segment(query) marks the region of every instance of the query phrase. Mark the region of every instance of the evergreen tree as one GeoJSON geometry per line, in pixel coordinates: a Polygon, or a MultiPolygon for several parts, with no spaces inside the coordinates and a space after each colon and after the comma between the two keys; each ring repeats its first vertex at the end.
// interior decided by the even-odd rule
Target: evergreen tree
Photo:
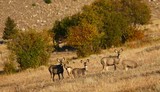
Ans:
{"type": "Polygon", "coordinates": [[[4,30],[3,37],[2,38],[7,40],[8,39],[12,39],[12,38],[16,33],[17,35],[18,30],[16,28],[16,24],[13,19],[12,20],[9,16],[6,21],[4,30]]]}

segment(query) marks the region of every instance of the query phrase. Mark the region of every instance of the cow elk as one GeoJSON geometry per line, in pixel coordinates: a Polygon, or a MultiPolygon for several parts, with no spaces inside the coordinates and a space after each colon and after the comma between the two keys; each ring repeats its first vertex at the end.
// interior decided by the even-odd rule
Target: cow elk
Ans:
{"type": "Polygon", "coordinates": [[[71,77],[71,75],[73,68],[72,67],[67,65],[68,64],[69,64],[68,60],[66,64],[64,64],[64,68],[65,68],[69,77],[71,77]]]}
{"type": "Polygon", "coordinates": [[[127,72],[128,68],[135,68],[139,65],[134,61],[130,60],[122,60],[121,63],[122,61],[123,70],[124,68],[127,72]]]}
{"type": "Polygon", "coordinates": [[[101,60],[102,67],[103,67],[102,71],[107,70],[108,72],[108,67],[110,66],[114,66],[114,70],[116,70],[116,65],[120,63],[120,55],[123,50],[122,47],[120,50],[116,50],[115,48],[114,52],[118,54],[115,56],[111,56],[111,55],[107,57],[103,57],[101,60]]]}
{"type": "Polygon", "coordinates": [[[50,73],[51,77],[51,78],[54,82],[54,76],[57,74],[59,78],[59,81],[61,79],[60,76],[61,75],[63,80],[64,77],[63,76],[64,69],[63,68],[63,63],[65,59],[65,58],[62,59],[58,59],[56,60],[60,63],[57,65],[51,65],[48,69],[50,73]]]}
{"type": "Polygon", "coordinates": [[[77,77],[86,75],[87,70],[88,72],[88,68],[87,64],[89,61],[89,59],[86,60],[88,61],[83,62],[81,59],[81,63],[83,63],[84,67],[85,68],[75,68],[72,70],[72,74],[74,78],[77,77]]]}

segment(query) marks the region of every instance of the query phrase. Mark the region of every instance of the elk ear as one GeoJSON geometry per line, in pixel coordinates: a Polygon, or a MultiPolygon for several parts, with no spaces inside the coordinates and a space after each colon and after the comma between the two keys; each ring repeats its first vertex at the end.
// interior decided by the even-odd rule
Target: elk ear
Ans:
{"type": "Polygon", "coordinates": [[[63,66],[66,67],[66,64],[64,62],[63,66]]]}
{"type": "Polygon", "coordinates": [[[66,64],[69,64],[71,62],[67,61],[66,60],[66,64]]]}
{"type": "Polygon", "coordinates": [[[63,60],[65,60],[65,57],[63,57],[63,60]]]}
{"type": "Polygon", "coordinates": [[[60,59],[57,58],[57,61],[60,62],[60,59]]]}
{"type": "Polygon", "coordinates": [[[122,48],[118,51],[122,52],[123,50],[123,48],[122,48]]]}
{"type": "Polygon", "coordinates": [[[83,63],[83,60],[79,61],[82,63],[83,63]]]}
{"type": "Polygon", "coordinates": [[[116,54],[118,52],[116,48],[114,51],[116,54]]]}
{"type": "Polygon", "coordinates": [[[87,62],[89,62],[89,59],[87,59],[87,62]]]}

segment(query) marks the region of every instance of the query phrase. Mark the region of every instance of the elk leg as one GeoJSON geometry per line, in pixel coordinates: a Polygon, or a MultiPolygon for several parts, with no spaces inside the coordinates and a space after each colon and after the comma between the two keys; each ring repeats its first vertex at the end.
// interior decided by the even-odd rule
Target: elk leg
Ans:
{"type": "Polygon", "coordinates": [[[74,73],[73,72],[73,77],[76,78],[76,74],[74,73]]]}
{"type": "Polygon", "coordinates": [[[107,65],[105,69],[106,69],[107,72],[108,70],[108,66],[107,65]]]}
{"type": "Polygon", "coordinates": [[[67,71],[68,76],[70,76],[69,72],[67,71]]]}
{"type": "Polygon", "coordinates": [[[58,74],[59,79],[60,81],[60,74],[58,74]]]}
{"type": "Polygon", "coordinates": [[[116,70],[116,65],[114,63],[114,70],[116,70]]]}
{"type": "Polygon", "coordinates": [[[125,70],[128,71],[128,67],[125,67],[125,70]]]}
{"type": "Polygon", "coordinates": [[[85,72],[82,72],[82,76],[86,75],[85,74],[85,72]]]}
{"type": "Polygon", "coordinates": [[[102,71],[106,70],[105,69],[105,65],[102,66],[102,71]]]}
{"type": "Polygon", "coordinates": [[[53,79],[54,82],[54,78],[55,74],[54,73],[52,77],[53,79]]]}
{"type": "Polygon", "coordinates": [[[52,73],[50,73],[51,77],[52,80],[52,73]]]}
{"type": "Polygon", "coordinates": [[[64,79],[63,73],[61,73],[62,79],[64,79]]]}

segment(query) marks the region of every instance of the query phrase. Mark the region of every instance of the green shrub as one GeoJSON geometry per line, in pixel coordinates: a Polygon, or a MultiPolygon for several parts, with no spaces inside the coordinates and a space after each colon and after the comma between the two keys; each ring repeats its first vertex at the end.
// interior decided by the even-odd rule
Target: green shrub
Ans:
{"type": "MultiPolygon", "coordinates": [[[[117,46],[118,46],[125,42],[123,38],[124,38],[124,35],[130,35],[124,39],[126,40],[128,40],[132,38],[132,40],[135,39],[141,39],[143,36],[143,31],[138,31],[127,29],[134,25],[131,24],[143,24],[147,23],[150,19],[150,10],[148,6],[146,4],[139,0],[121,0],[117,1],[109,0],[98,0],[95,2],[90,6],[85,7],[85,9],[83,10],[87,11],[91,10],[95,12],[99,17],[100,15],[102,19],[98,19],[104,23],[102,23],[99,25],[98,26],[102,29],[99,29],[100,33],[101,31],[105,33],[101,40],[101,46],[104,48],[112,46],[112,45],[117,46]],[[139,32],[142,35],[138,35],[139,32]],[[132,30],[133,31],[132,34],[131,33],[132,30]],[[127,31],[128,30],[129,30],[131,31],[127,31]]],[[[97,19],[95,18],[93,17],[93,19],[97,19]]],[[[96,22],[99,23],[101,22],[96,22]]]]}
{"type": "Polygon", "coordinates": [[[117,46],[121,45],[122,41],[121,37],[123,34],[125,30],[127,30],[128,25],[129,27],[127,20],[121,13],[113,12],[111,12],[107,14],[105,18],[105,20],[104,24],[105,22],[104,31],[106,37],[104,38],[106,42],[101,44],[105,44],[108,46],[106,47],[111,47],[112,45],[117,46]]]}
{"type": "Polygon", "coordinates": [[[71,17],[73,18],[67,17],[60,21],[55,21],[54,26],[52,29],[52,31],[53,31],[55,36],[54,37],[54,41],[55,39],[58,43],[58,41],[66,39],[68,34],[68,30],[70,27],[78,25],[78,20],[79,14],[77,14],[73,16],[71,17]]]}
{"type": "Polygon", "coordinates": [[[99,11],[99,7],[95,6],[85,6],[83,9],[83,13],[81,13],[81,15],[79,17],[79,25],[83,25],[83,22],[84,24],[87,20],[87,24],[88,23],[97,27],[99,32],[101,32],[103,30],[104,22],[103,24],[104,14],[103,13],[99,11]]]}
{"type": "Polygon", "coordinates": [[[122,6],[122,10],[121,10],[124,15],[125,16],[129,18],[131,23],[136,24],[144,24],[148,23],[151,17],[151,11],[147,4],[143,2],[141,1],[143,0],[121,0],[122,6]]]}
{"type": "Polygon", "coordinates": [[[50,34],[49,35],[48,31],[37,32],[34,30],[28,30],[30,31],[21,32],[18,34],[16,36],[8,45],[8,48],[13,51],[16,55],[17,59],[17,61],[20,65],[21,70],[22,69],[33,68],[39,67],[38,66],[46,64],[49,59],[50,55],[50,54],[52,51],[53,47],[52,38],[50,34]]]}
{"type": "Polygon", "coordinates": [[[33,8],[35,5],[36,7],[36,3],[32,3],[33,8]]]}
{"type": "Polygon", "coordinates": [[[50,0],[44,0],[45,3],[48,4],[52,3],[52,1],[50,0]]]}
{"type": "Polygon", "coordinates": [[[9,16],[6,21],[4,30],[3,37],[1,38],[6,39],[12,39],[12,37],[18,33],[18,30],[16,28],[16,24],[13,19],[12,20],[9,16]]]}

